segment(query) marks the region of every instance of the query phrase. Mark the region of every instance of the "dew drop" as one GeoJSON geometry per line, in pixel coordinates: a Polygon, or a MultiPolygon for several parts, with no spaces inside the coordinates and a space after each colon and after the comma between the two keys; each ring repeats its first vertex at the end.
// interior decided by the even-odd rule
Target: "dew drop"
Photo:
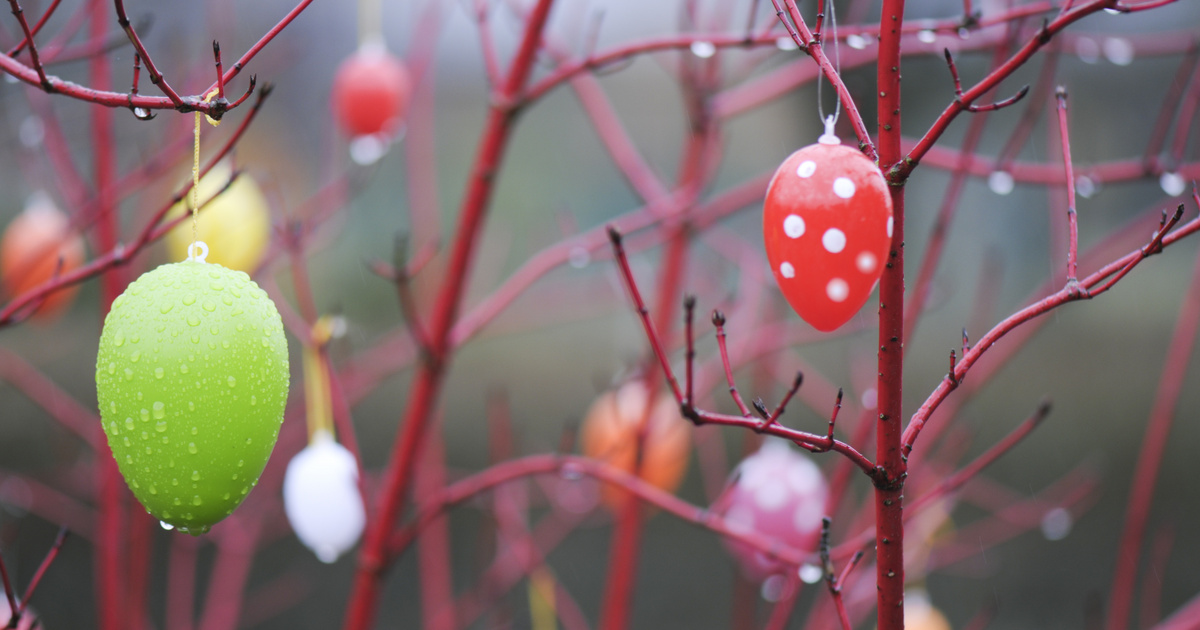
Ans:
{"type": "Polygon", "coordinates": [[[139,362],[139,361],[141,357],[141,352],[139,351],[135,351],[130,357],[131,362],[135,363],[139,362]]]}
{"type": "MultiPolygon", "coordinates": [[[[141,435],[142,439],[145,440],[149,439],[149,433],[145,431],[143,431],[141,435]]],[[[148,452],[149,451],[149,447],[147,447],[148,452]]]]}
{"type": "Polygon", "coordinates": [[[218,327],[214,325],[210,327],[210,334],[215,335],[213,336],[219,335],[219,327],[218,327]]]}
{"type": "Polygon", "coordinates": [[[128,416],[125,420],[125,428],[128,430],[132,430],[134,427],[134,423],[133,418],[129,417],[128,416]]]}
{"type": "Polygon", "coordinates": [[[191,434],[194,435],[198,435],[198,427],[194,426],[192,427],[191,428],[191,434]]]}
{"type": "Polygon", "coordinates": [[[127,464],[132,464],[133,460],[131,455],[126,455],[125,459],[127,464]]]}
{"type": "Polygon", "coordinates": [[[994,171],[988,177],[988,186],[993,193],[1000,195],[1008,195],[1013,191],[1015,186],[1013,178],[1011,174],[1005,171],[994,171]]]}
{"type": "Polygon", "coordinates": [[[129,438],[127,436],[123,438],[123,441],[124,445],[128,447],[131,446],[131,442],[129,438]]]}
{"type": "Polygon", "coordinates": [[[224,493],[223,496],[223,500],[229,500],[231,496],[230,493],[224,493]]]}
{"type": "Polygon", "coordinates": [[[127,368],[124,370],[125,380],[127,381],[131,381],[133,377],[133,372],[131,369],[127,368]]]}
{"type": "Polygon", "coordinates": [[[256,402],[257,402],[256,396],[252,395],[250,399],[250,405],[252,406],[256,406],[256,402]]]}
{"type": "Polygon", "coordinates": [[[235,387],[237,383],[235,377],[230,375],[227,379],[227,382],[230,388],[235,387]]]}
{"type": "Polygon", "coordinates": [[[200,336],[197,334],[193,334],[191,337],[191,342],[194,344],[198,344],[200,340],[200,336]]]}
{"type": "Polygon", "coordinates": [[[110,402],[110,406],[109,406],[111,414],[112,413],[116,413],[117,411],[117,406],[115,402],[110,402]]]}
{"type": "Polygon", "coordinates": [[[223,348],[227,349],[231,346],[230,345],[229,341],[225,340],[222,340],[221,344],[223,348]]]}
{"type": "Polygon", "coordinates": [[[165,407],[164,403],[156,401],[152,404],[154,419],[161,419],[165,418],[165,407]]]}
{"type": "Polygon", "coordinates": [[[200,479],[200,475],[199,471],[195,470],[194,470],[190,478],[194,481],[199,481],[200,479]]]}
{"type": "Polygon", "coordinates": [[[187,293],[182,299],[182,303],[186,306],[190,306],[195,303],[196,299],[195,295],[191,293],[187,293]]]}
{"type": "Polygon", "coordinates": [[[130,485],[134,488],[140,488],[140,485],[136,479],[134,479],[130,481],[130,485]]]}
{"type": "Polygon", "coordinates": [[[1186,189],[1186,182],[1182,176],[1177,173],[1171,172],[1161,174],[1159,182],[1162,189],[1167,195],[1174,197],[1183,194],[1186,189]]]}
{"type": "Polygon", "coordinates": [[[239,468],[244,467],[245,461],[240,459],[237,464],[239,468]]]}
{"type": "Polygon", "coordinates": [[[139,391],[136,395],[137,400],[140,402],[144,400],[144,396],[143,392],[139,391]]]}
{"type": "Polygon", "coordinates": [[[209,283],[209,288],[214,291],[221,291],[224,289],[224,285],[222,283],[214,281],[209,283]]]}
{"type": "Polygon", "coordinates": [[[187,374],[189,371],[188,365],[185,363],[181,364],[180,365],[180,372],[183,374],[187,374]]]}
{"type": "MultiPolygon", "coordinates": [[[[162,529],[170,531],[175,527],[165,521],[160,521],[160,525],[162,529]]],[[[156,491],[152,490],[153,495],[158,493],[156,491]]],[[[164,514],[164,516],[169,516],[169,514],[164,514]]]]}
{"type": "Polygon", "coordinates": [[[155,369],[155,375],[156,379],[162,379],[164,376],[164,372],[163,368],[160,367],[155,369]]]}
{"type": "Polygon", "coordinates": [[[168,314],[172,310],[174,305],[173,302],[165,302],[161,304],[159,309],[161,314],[168,314]]]}
{"type": "Polygon", "coordinates": [[[713,43],[705,41],[696,41],[691,44],[690,49],[693,54],[698,57],[704,59],[711,58],[716,53],[716,48],[713,43]]]}
{"type": "Polygon", "coordinates": [[[110,362],[107,369],[110,375],[114,375],[116,370],[116,366],[115,362],[110,362]]]}
{"type": "Polygon", "coordinates": [[[190,442],[188,446],[188,449],[189,453],[193,454],[197,454],[198,453],[198,449],[195,443],[194,442],[190,442]]]}
{"type": "Polygon", "coordinates": [[[143,422],[147,422],[150,417],[150,412],[148,409],[142,408],[139,413],[140,413],[140,417],[143,422]]]}
{"type": "Polygon", "coordinates": [[[215,311],[216,305],[213,301],[209,300],[205,300],[202,304],[202,308],[207,312],[211,312],[215,311]]]}
{"type": "Polygon", "coordinates": [[[202,500],[200,496],[196,495],[193,498],[192,503],[194,506],[198,506],[202,505],[202,500]]]}
{"type": "Polygon", "coordinates": [[[246,439],[246,444],[249,445],[252,443],[252,438],[248,437],[246,439]]]}
{"type": "Polygon", "coordinates": [[[118,333],[114,338],[113,342],[116,347],[120,347],[124,345],[125,337],[123,333],[118,333]]]}
{"type": "Polygon", "coordinates": [[[222,298],[222,302],[227,306],[233,305],[232,304],[232,299],[227,295],[223,295],[222,298]]]}
{"type": "MultiPolygon", "coordinates": [[[[182,502],[180,498],[177,497],[173,499],[173,504],[177,506],[181,506],[182,502]]],[[[183,530],[181,527],[181,531],[185,531],[187,530],[183,530]]]]}
{"type": "Polygon", "coordinates": [[[191,326],[198,326],[200,323],[200,318],[194,315],[189,315],[187,319],[187,323],[191,326]]]}
{"type": "Polygon", "coordinates": [[[151,485],[149,489],[150,494],[155,495],[159,494],[158,493],[156,486],[152,485],[151,485]]]}
{"type": "Polygon", "coordinates": [[[189,411],[195,411],[195,406],[194,402],[190,401],[188,403],[188,407],[189,411]]]}

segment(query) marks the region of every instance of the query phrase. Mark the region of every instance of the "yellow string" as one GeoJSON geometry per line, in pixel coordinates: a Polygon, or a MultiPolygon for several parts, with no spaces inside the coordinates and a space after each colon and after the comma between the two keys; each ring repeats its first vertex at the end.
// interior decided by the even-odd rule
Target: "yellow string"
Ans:
{"type": "Polygon", "coordinates": [[[332,415],[332,404],[329,374],[326,370],[325,362],[321,360],[321,350],[329,341],[333,333],[333,317],[323,315],[312,327],[310,344],[305,345],[302,352],[304,371],[308,434],[310,442],[319,431],[326,431],[331,436],[335,435],[332,415]]]}
{"type": "MultiPolygon", "coordinates": [[[[194,254],[193,248],[198,239],[198,225],[197,218],[200,163],[200,149],[201,111],[195,111],[194,146],[192,172],[193,186],[191,193],[192,239],[193,246],[189,248],[189,256],[194,254]]],[[[215,88],[203,97],[203,102],[208,103],[219,94],[219,90],[215,88]]],[[[212,126],[220,125],[220,121],[204,114],[212,126]]]]}

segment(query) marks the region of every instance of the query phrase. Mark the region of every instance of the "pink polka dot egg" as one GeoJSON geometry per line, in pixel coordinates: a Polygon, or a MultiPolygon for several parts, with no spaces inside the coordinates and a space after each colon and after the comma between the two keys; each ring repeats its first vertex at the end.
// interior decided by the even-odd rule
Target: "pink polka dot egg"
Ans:
{"type": "Polygon", "coordinates": [[[784,160],[772,178],[765,197],[763,221],[766,254],[777,283],[788,302],[801,318],[818,330],[831,331],[843,325],[858,312],[868,299],[881,275],[893,232],[893,207],[886,182],[878,167],[859,151],[842,144],[828,129],[817,143],[800,149],[784,160]]]}
{"type": "MultiPolygon", "coordinates": [[[[731,475],[729,484],[714,508],[734,531],[754,534],[761,539],[773,538],[789,547],[802,551],[814,551],[818,541],[828,493],[827,483],[820,470],[811,458],[779,439],[769,437],[759,450],[742,461],[731,475]]],[[[748,579],[759,581],[788,570],[786,565],[748,545],[727,539],[725,545],[748,579]]]]}

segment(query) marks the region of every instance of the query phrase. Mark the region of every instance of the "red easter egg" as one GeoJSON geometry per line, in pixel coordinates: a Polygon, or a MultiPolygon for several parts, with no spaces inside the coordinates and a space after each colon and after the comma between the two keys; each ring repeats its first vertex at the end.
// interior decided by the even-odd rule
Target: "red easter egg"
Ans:
{"type": "MultiPolygon", "coordinates": [[[[768,438],[757,452],[743,460],[731,476],[729,484],[713,509],[723,517],[730,528],[738,532],[752,533],[759,539],[775,539],[798,551],[814,551],[819,537],[828,493],[827,483],[820,470],[810,458],[779,439],[768,438]]],[[[726,540],[726,547],[738,562],[747,579],[761,581],[772,575],[778,574],[788,568],[776,560],[743,543],[726,540]]]]}
{"type": "Polygon", "coordinates": [[[347,134],[353,137],[378,134],[393,135],[398,131],[407,106],[411,90],[411,82],[407,71],[401,60],[390,54],[382,45],[365,45],[340,65],[336,72],[332,88],[332,104],[336,120],[347,134]]]}
{"type": "Polygon", "coordinates": [[[841,144],[835,136],[826,133],[817,143],[800,149],[786,159],[773,176],[765,198],[763,222],[766,253],[778,285],[791,306],[807,322],[820,331],[833,331],[853,317],[867,300],[881,276],[893,229],[892,204],[887,185],[879,168],[859,151],[841,144]]]}

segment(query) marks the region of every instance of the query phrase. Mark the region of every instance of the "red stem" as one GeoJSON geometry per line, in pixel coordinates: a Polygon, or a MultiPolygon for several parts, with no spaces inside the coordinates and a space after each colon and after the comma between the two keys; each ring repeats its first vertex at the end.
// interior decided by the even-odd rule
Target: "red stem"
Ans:
{"type": "Polygon", "coordinates": [[[418,368],[404,416],[403,428],[396,441],[384,475],[375,519],[369,522],[359,558],[345,621],[345,630],[365,630],[370,626],[376,610],[382,576],[386,568],[386,545],[408,493],[416,454],[442,385],[450,357],[448,339],[461,302],[479,234],[491,200],[494,184],[516,113],[510,106],[524,87],[532,69],[553,0],[539,0],[526,22],[525,31],[505,84],[489,109],[481,146],[468,183],[446,272],[431,318],[430,340],[433,346],[418,368]]]}
{"type": "MultiPolygon", "coordinates": [[[[903,493],[906,465],[901,449],[902,415],[904,316],[904,187],[894,184],[890,189],[893,205],[893,234],[887,262],[880,281],[877,369],[878,417],[876,423],[877,465],[881,467],[884,479],[875,484],[877,624],[879,630],[902,630],[904,626],[903,598],[904,594],[903,493]]],[[[900,78],[900,34],[904,16],[904,0],[884,0],[880,20],[879,59],[877,63],[877,124],[879,163],[884,172],[901,161],[900,78]]]]}
{"type": "Polygon", "coordinates": [[[1185,381],[1188,365],[1200,325],[1200,257],[1197,257],[1190,285],[1182,303],[1164,362],[1163,370],[1135,470],[1127,504],[1125,522],[1118,551],[1109,598],[1109,613],[1106,625],[1107,630],[1120,630],[1127,627],[1142,545],[1155,487],[1174,416],[1174,412],[1185,381]]]}
{"type": "Polygon", "coordinates": [[[1067,119],[1067,93],[1065,87],[1059,86],[1055,94],[1060,135],[1061,147],[1064,162],[1068,205],[1067,211],[1069,236],[1066,281],[1071,284],[1077,281],[1078,240],[1078,228],[1076,206],[1076,195],[1074,171],[1070,148],[1069,130],[1067,119]]]}

